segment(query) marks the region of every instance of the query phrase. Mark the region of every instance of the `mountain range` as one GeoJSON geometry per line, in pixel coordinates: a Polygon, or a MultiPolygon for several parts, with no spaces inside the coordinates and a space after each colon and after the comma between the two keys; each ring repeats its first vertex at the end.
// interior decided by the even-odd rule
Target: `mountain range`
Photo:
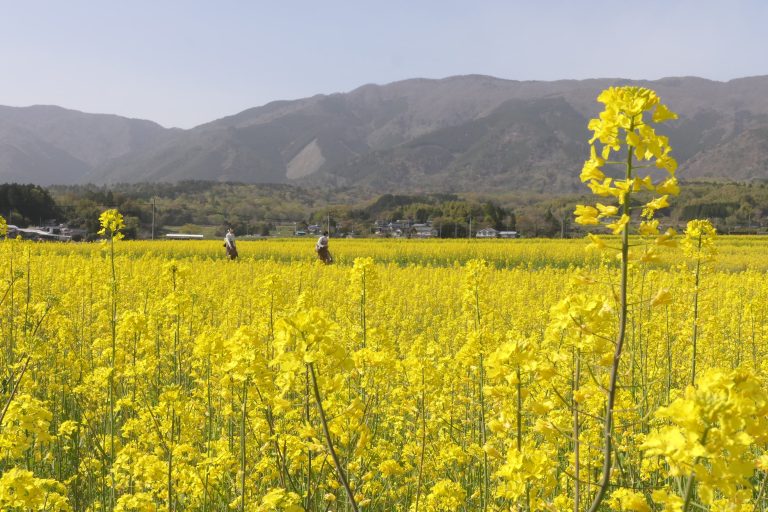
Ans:
{"type": "Polygon", "coordinates": [[[193,179],[253,183],[292,183],[305,186],[362,187],[383,192],[421,191],[442,192],[527,190],[562,192],[579,190],[578,173],[588,154],[588,121],[602,109],[595,99],[601,90],[613,85],[637,85],[654,89],[679,118],[658,130],[669,136],[681,180],[768,180],[768,75],[721,82],[692,77],[666,78],[653,81],[610,79],[544,81],[511,81],[477,74],[439,79],[412,79],[384,85],[366,85],[350,92],[269,103],[189,129],[167,129],[153,122],[103,114],[89,114],[54,106],[0,107],[0,181],[44,184],[170,182],[193,179]]]}

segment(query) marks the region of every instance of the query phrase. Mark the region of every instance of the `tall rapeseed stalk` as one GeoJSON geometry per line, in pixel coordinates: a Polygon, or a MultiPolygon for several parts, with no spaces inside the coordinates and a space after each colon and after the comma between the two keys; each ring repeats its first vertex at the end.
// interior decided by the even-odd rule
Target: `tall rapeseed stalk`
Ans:
{"type": "MultiPolygon", "coordinates": [[[[620,238],[617,249],[620,263],[620,280],[615,293],[618,299],[618,325],[606,394],[603,430],[603,464],[597,490],[588,511],[593,512],[598,510],[609,488],[613,463],[614,405],[619,384],[620,365],[627,329],[628,302],[627,298],[630,255],[630,228],[632,222],[634,194],[648,190],[653,198],[644,204],[640,215],[639,234],[647,236],[659,236],[658,242],[663,244],[666,240],[659,232],[658,221],[653,218],[656,211],[668,206],[667,197],[679,191],[674,173],[678,163],[670,156],[671,148],[667,137],[657,134],[652,124],[678,117],[661,103],[655,92],[644,88],[626,86],[606,89],[597,99],[606,106],[597,118],[590,121],[589,128],[595,133],[590,141],[590,157],[585,163],[580,177],[596,195],[612,199],[617,204],[576,205],[576,222],[583,225],[603,225],[620,238]],[[639,176],[640,171],[652,165],[669,173],[665,180],[655,183],[652,175],[639,176]],[[622,169],[617,176],[608,176],[605,171],[606,167],[622,169]]],[[[648,245],[640,258],[651,261],[654,257],[654,248],[648,245]]],[[[603,247],[608,245],[596,235],[590,235],[593,245],[603,247]]]]}
{"type": "Polygon", "coordinates": [[[694,281],[693,300],[692,338],[691,375],[691,385],[695,385],[696,381],[699,323],[699,300],[702,272],[707,263],[714,259],[716,252],[714,242],[716,235],[716,231],[709,220],[692,220],[687,225],[684,238],[681,245],[686,256],[692,260],[694,265],[693,274],[694,281]]]}
{"type": "MultiPolygon", "coordinates": [[[[101,228],[97,234],[107,237],[105,241],[109,244],[110,267],[111,271],[110,278],[110,321],[111,343],[110,369],[108,383],[109,411],[110,455],[110,465],[115,462],[115,439],[116,435],[115,418],[115,386],[114,382],[116,351],[117,311],[117,281],[115,263],[115,252],[114,245],[116,240],[122,239],[123,235],[120,231],[124,226],[123,216],[115,209],[110,209],[103,212],[99,218],[101,228]]],[[[111,477],[110,507],[114,507],[115,501],[115,491],[114,472],[111,477]]]]}

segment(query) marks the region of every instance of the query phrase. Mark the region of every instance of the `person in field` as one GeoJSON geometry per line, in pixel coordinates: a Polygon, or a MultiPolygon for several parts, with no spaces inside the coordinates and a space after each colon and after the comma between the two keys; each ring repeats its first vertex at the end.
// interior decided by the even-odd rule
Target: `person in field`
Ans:
{"type": "Polygon", "coordinates": [[[323,261],[326,264],[331,264],[333,261],[332,257],[329,251],[329,247],[328,232],[324,231],[317,241],[315,249],[319,260],[323,261]]]}
{"type": "Polygon", "coordinates": [[[233,260],[237,259],[238,255],[235,240],[234,230],[230,227],[227,232],[224,239],[224,246],[226,250],[226,254],[228,259],[233,260]]]}

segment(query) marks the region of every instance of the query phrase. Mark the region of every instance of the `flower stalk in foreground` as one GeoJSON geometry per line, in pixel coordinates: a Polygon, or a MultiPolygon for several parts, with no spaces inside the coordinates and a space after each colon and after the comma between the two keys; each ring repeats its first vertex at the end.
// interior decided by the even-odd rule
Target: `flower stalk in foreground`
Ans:
{"type": "MultiPolygon", "coordinates": [[[[117,281],[115,263],[114,241],[124,238],[121,230],[124,226],[123,216],[115,209],[104,210],[99,217],[100,226],[99,235],[108,237],[110,253],[111,279],[111,313],[110,317],[111,337],[111,354],[110,363],[111,369],[109,373],[108,386],[110,447],[110,463],[114,463],[116,454],[115,445],[116,430],[115,417],[114,377],[115,371],[117,328],[117,281]]],[[[116,503],[114,472],[111,477],[111,486],[109,498],[111,507],[116,503]]]]}
{"type": "MultiPolygon", "coordinates": [[[[597,490],[588,512],[596,512],[605,498],[610,482],[613,459],[613,434],[614,404],[618,387],[618,375],[627,327],[627,312],[628,268],[630,256],[629,234],[633,216],[632,198],[648,192],[652,196],[642,207],[639,230],[644,236],[656,236],[656,245],[661,245],[671,233],[661,234],[654,216],[656,211],[668,206],[668,196],[679,191],[675,174],[677,164],[670,154],[671,148],[667,137],[657,134],[651,123],[660,123],[678,116],[663,105],[654,91],[638,87],[612,87],[599,94],[598,101],[606,106],[597,119],[589,121],[589,128],[594,134],[590,141],[590,157],[585,163],[579,178],[588,185],[595,195],[607,198],[616,204],[577,205],[575,212],[577,224],[603,226],[620,237],[619,255],[621,264],[618,295],[619,309],[619,325],[610,370],[606,401],[603,434],[603,464],[597,490]],[[652,175],[638,176],[640,170],[652,166],[666,171],[665,180],[654,182],[652,175]],[[620,167],[623,171],[619,177],[607,176],[605,167],[620,167]]],[[[597,235],[590,235],[591,246],[600,248],[605,245],[597,235]]]]}

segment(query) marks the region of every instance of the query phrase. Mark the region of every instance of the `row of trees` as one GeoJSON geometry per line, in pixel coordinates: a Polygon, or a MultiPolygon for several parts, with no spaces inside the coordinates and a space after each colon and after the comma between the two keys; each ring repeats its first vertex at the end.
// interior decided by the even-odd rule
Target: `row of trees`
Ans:
{"type": "Polygon", "coordinates": [[[58,218],[62,216],[62,212],[48,191],[37,185],[7,184],[0,184],[0,214],[4,216],[9,224],[20,225],[39,224],[48,219],[58,218]]]}
{"type": "Polygon", "coordinates": [[[513,210],[502,207],[490,200],[481,201],[461,198],[457,195],[447,194],[419,195],[400,195],[384,194],[370,204],[360,207],[331,207],[317,210],[307,219],[311,223],[323,225],[330,224],[332,228],[343,233],[353,232],[363,234],[373,233],[376,225],[401,220],[419,224],[431,223],[432,227],[443,237],[466,237],[471,223],[473,228],[492,227],[498,230],[514,230],[516,226],[516,218],[513,210]]]}
{"type": "MultiPolygon", "coordinates": [[[[220,237],[228,226],[233,226],[238,234],[273,235],[279,226],[295,225],[299,230],[313,224],[330,227],[333,232],[366,235],[373,233],[375,223],[407,219],[416,223],[430,222],[443,237],[467,237],[471,219],[472,231],[486,227],[502,230],[515,230],[527,237],[560,237],[581,236],[571,222],[574,205],[585,200],[579,195],[556,196],[518,192],[494,195],[452,194],[381,195],[372,201],[362,191],[351,189],[305,189],[288,185],[258,185],[191,181],[172,184],[130,184],[108,187],[91,185],[44,188],[34,185],[0,184],[0,212],[10,224],[35,225],[54,220],[84,229],[94,237],[98,227],[98,214],[106,208],[118,208],[125,217],[127,238],[145,238],[171,231],[200,233],[220,237]]],[[[688,183],[661,222],[679,228],[692,218],[709,218],[722,233],[764,232],[768,224],[768,187],[765,183],[740,184],[688,183]]]]}

